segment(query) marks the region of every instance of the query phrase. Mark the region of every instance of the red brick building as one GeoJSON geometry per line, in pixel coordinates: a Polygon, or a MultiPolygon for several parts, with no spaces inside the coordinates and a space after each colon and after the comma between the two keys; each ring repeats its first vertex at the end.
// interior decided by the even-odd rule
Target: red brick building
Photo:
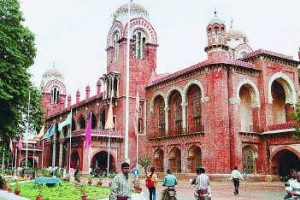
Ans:
{"type": "MultiPolygon", "coordinates": [[[[253,51],[249,45],[246,35],[233,29],[227,29],[224,22],[218,18],[216,12],[206,28],[207,45],[204,49],[208,59],[171,74],[157,75],[156,68],[157,34],[148,17],[148,13],[140,4],[132,3],[132,10],[130,48],[130,98],[129,154],[131,162],[135,165],[137,152],[134,125],[137,89],[139,93],[138,126],[139,155],[153,155],[153,162],[159,171],[164,171],[169,168],[178,173],[194,172],[197,165],[204,165],[209,173],[223,174],[228,173],[236,165],[251,174],[264,174],[285,175],[290,168],[300,167],[300,142],[291,138],[295,131],[289,114],[294,110],[298,100],[299,83],[297,67],[300,61],[293,60],[292,57],[261,49],[253,51]]],[[[108,151],[110,156],[110,170],[119,170],[119,165],[124,159],[125,105],[126,56],[127,32],[127,5],[123,5],[114,13],[114,20],[107,37],[107,72],[96,83],[97,91],[95,95],[90,94],[90,86],[86,87],[85,95],[83,99],[79,90],[76,95],[76,103],[71,106],[71,97],[67,96],[62,74],[53,69],[44,73],[41,87],[47,127],[54,123],[58,123],[64,120],[71,110],[73,111],[71,165],[87,172],[88,166],[106,168],[108,151]],[[92,116],[92,144],[90,150],[84,148],[84,136],[89,116],[92,116]],[[112,97],[115,128],[109,131],[104,129],[109,103],[112,97]]],[[[62,167],[68,165],[69,149],[69,127],[65,127],[63,131],[45,142],[44,156],[39,158],[39,167],[43,158],[44,167],[54,164],[62,167]]]]}

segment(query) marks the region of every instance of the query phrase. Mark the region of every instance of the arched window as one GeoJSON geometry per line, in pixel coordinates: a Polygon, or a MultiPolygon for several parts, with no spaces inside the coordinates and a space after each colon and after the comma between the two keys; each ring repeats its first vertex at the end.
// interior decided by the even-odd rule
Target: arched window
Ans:
{"type": "Polygon", "coordinates": [[[145,49],[146,39],[146,34],[141,30],[136,30],[133,35],[133,43],[134,41],[133,49],[134,57],[138,59],[145,59],[146,55],[145,49]]]}
{"type": "Polygon", "coordinates": [[[59,91],[57,87],[53,87],[51,91],[51,102],[52,104],[56,104],[59,103],[59,91]]]}
{"type": "Polygon", "coordinates": [[[114,53],[114,61],[117,61],[119,56],[119,38],[120,40],[119,36],[119,32],[115,32],[113,36],[114,53]]]}

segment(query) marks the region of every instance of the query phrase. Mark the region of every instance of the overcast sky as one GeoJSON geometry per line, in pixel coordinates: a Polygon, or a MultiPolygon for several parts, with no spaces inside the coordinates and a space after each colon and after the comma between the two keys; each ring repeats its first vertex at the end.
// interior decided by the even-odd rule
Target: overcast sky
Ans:
{"type": "MultiPolygon", "coordinates": [[[[206,44],[206,25],[213,16],[213,10],[217,7],[219,17],[225,21],[228,29],[232,18],[234,28],[243,32],[248,36],[250,46],[255,50],[261,48],[292,56],[298,61],[297,53],[300,45],[300,0],[253,0],[249,1],[241,0],[187,0],[183,1],[171,0],[133,0],[141,4],[148,10],[151,22],[156,30],[158,37],[158,62],[157,73],[173,72],[206,59],[206,54],[203,50],[206,44]]],[[[112,23],[112,15],[118,7],[126,3],[126,0],[22,0],[21,6],[25,19],[25,24],[32,30],[36,37],[37,56],[34,64],[30,70],[33,75],[33,80],[36,86],[40,86],[42,74],[55,63],[56,69],[63,73],[67,87],[67,93],[72,95],[73,103],[75,92],[79,89],[83,97],[86,84],[91,85],[91,92],[95,93],[96,79],[106,72],[106,45],[107,35],[112,23]]]]}

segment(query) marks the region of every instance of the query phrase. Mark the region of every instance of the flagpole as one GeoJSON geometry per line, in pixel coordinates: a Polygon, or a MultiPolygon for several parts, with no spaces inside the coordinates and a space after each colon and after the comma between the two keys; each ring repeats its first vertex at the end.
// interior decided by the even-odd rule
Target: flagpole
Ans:
{"type": "Polygon", "coordinates": [[[69,129],[69,153],[68,164],[69,174],[70,172],[70,167],[71,157],[71,153],[72,143],[71,145],[72,139],[71,140],[72,134],[72,108],[71,110],[71,121],[69,129]]]}
{"type": "Polygon", "coordinates": [[[16,175],[17,161],[17,154],[18,156],[17,147],[15,150],[15,171],[14,169],[15,173],[14,174],[16,175]]]}
{"type": "Polygon", "coordinates": [[[28,109],[27,112],[27,120],[26,135],[26,154],[25,158],[26,156],[25,164],[26,170],[28,167],[28,142],[29,126],[29,115],[30,99],[30,90],[29,92],[28,106],[27,109],[28,109]]]}
{"type": "Polygon", "coordinates": [[[131,0],[129,0],[128,3],[128,15],[127,34],[127,55],[126,64],[126,99],[125,118],[125,133],[124,148],[125,148],[124,152],[125,156],[124,154],[125,161],[129,163],[130,161],[128,155],[128,147],[129,137],[128,139],[129,133],[129,80],[130,74],[129,76],[130,58],[130,34],[131,36],[130,24],[131,0]]]}

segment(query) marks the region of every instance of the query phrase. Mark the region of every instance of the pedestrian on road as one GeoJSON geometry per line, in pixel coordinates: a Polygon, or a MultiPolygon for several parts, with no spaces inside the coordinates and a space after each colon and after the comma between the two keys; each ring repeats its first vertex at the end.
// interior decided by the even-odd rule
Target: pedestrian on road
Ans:
{"type": "Polygon", "coordinates": [[[196,181],[192,182],[195,186],[194,192],[194,196],[196,200],[210,200],[211,198],[211,193],[210,182],[209,178],[205,173],[205,169],[202,167],[196,169],[197,175],[197,176],[194,180],[196,181]]]}
{"type": "Polygon", "coordinates": [[[116,175],[112,182],[111,189],[111,193],[109,199],[110,200],[129,200],[131,196],[131,190],[133,186],[132,181],[129,177],[130,167],[130,166],[128,163],[124,162],[123,164],[122,162],[121,169],[123,171],[116,175]]]}
{"type": "Polygon", "coordinates": [[[242,175],[239,171],[237,166],[234,166],[234,168],[231,173],[231,180],[233,181],[234,187],[234,192],[232,192],[236,195],[240,194],[239,193],[239,187],[240,179],[243,180],[244,180],[243,176],[242,175]]]}
{"type": "Polygon", "coordinates": [[[153,167],[151,167],[150,172],[151,173],[147,175],[146,181],[146,185],[149,191],[149,199],[152,200],[156,200],[156,186],[159,181],[159,180],[156,173],[155,172],[155,168],[153,167]]]}

